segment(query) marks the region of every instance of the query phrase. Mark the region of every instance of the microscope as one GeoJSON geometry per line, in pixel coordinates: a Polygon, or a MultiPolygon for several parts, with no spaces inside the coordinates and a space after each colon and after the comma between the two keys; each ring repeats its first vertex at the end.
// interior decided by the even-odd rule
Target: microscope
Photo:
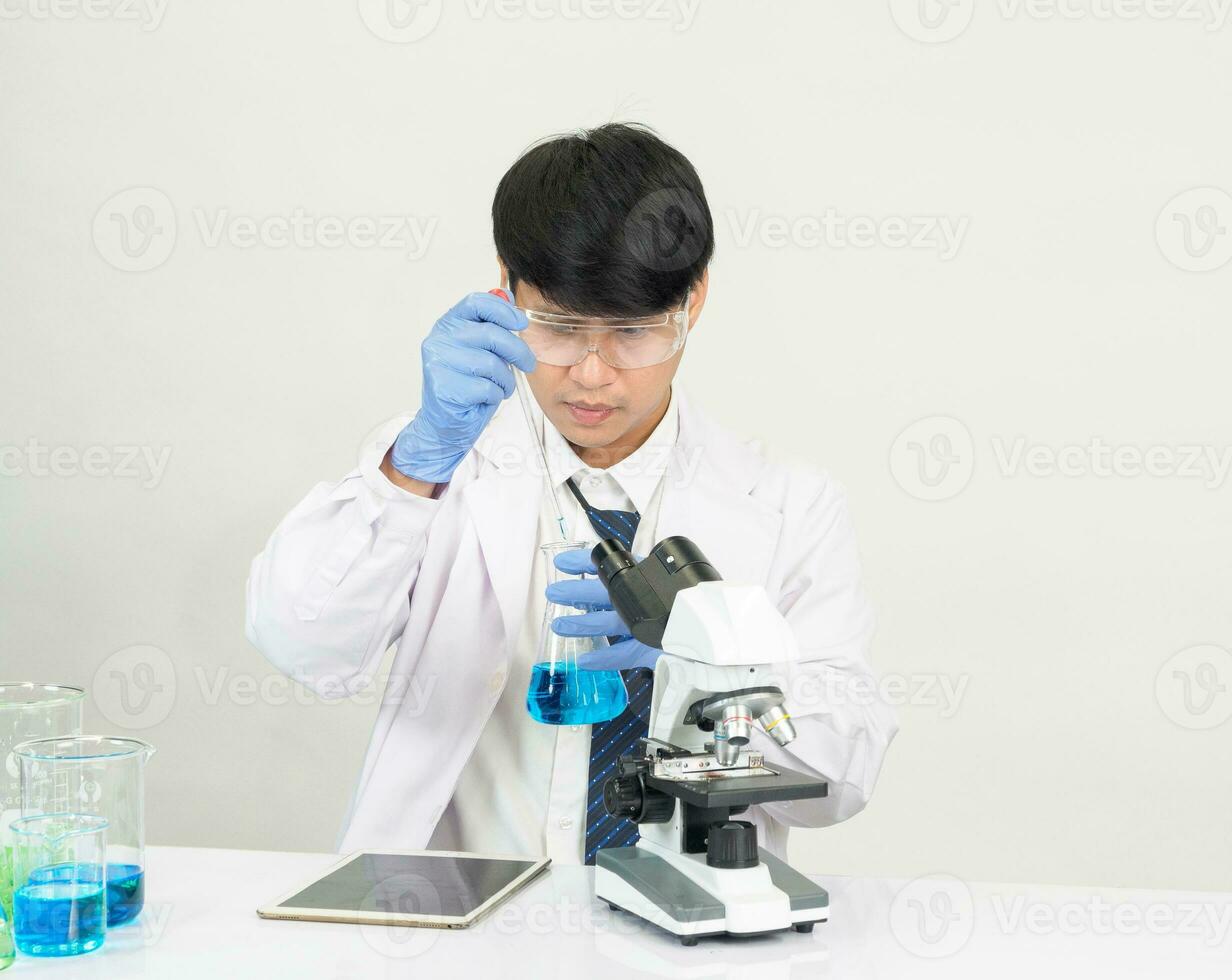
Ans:
{"type": "Polygon", "coordinates": [[[601,541],[591,555],[615,608],[636,639],[665,651],[656,662],[648,734],[633,753],[622,757],[603,787],[606,812],[637,822],[641,840],[634,846],[600,849],[596,857],[595,894],[613,909],[628,911],[679,936],[683,945],[695,945],[700,937],[723,934],[750,935],[790,929],[810,933],[815,923],[828,920],[828,892],[768,852],[759,851],[755,824],[735,818],[751,805],[827,796],[827,782],[767,762],[748,746],[754,724],[782,747],[797,737],[781,688],[771,683],[773,666],[799,658],[795,636],[762,587],[727,584],[688,537],[665,538],[640,563],[616,540],[601,541]]]}

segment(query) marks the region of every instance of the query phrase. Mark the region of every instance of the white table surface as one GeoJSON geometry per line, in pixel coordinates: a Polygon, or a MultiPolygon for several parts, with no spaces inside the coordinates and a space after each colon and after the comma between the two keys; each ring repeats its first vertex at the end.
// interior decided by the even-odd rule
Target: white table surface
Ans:
{"type": "Polygon", "coordinates": [[[912,881],[819,877],[831,896],[831,921],[806,934],[787,932],[764,937],[703,939],[693,948],[593,899],[590,869],[553,867],[505,906],[468,930],[435,930],[262,920],[253,911],[338,860],[336,855],[158,847],[148,849],[146,907],[138,921],[109,932],[103,950],[60,960],[19,957],[4,979],[36,974],[80,978],[157,978],[171,980],[211,977],[326,978],[377,977],[622,978],[633,976],[809,978],[1033,978],[1232,978],[1232,893],[1151,893],[1116,890],[966,883],[942,876],[912,881]]]}

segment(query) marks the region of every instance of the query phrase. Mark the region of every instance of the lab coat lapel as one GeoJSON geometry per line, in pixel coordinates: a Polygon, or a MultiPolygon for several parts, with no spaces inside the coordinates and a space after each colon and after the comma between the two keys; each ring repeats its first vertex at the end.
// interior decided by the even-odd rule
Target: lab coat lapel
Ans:
{"type": "Polygon", "coordinates": [[[766,584],[783,522],[782,515],[749,495],[766,464],[763,458],[701,413],[680,393],[680,432],[666,477],[656,534],[659,540],[674,534],[685,535],[695,542],[724,579],[735,582],[766,584]]]}
{"type": "Polygon", "coordinates": [[[523,415],[505,402],[490,424],[477,449],[483,460],[479,476],[464,488],[463,497],[480,543],[489,580],[497,600],[505,633],[506,653],[511,653],[523,621],[536,547],[537,523],[543,485],[535,449],[523,415]]]}

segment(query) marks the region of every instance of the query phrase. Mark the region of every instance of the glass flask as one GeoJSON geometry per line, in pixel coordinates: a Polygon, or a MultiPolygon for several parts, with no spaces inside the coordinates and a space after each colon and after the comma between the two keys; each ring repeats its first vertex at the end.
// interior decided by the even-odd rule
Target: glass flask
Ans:
{"type": "Polygon", "coordinates": [[[116,927],[136,918],[142,909],[144,898],[144,767],[155,750],[148,743],[134,738],[101,736],[82,736],[24,742],[13,750],[20,766],[23,817],[60,813],[84,813],[105,818],[108,824],[104,879],[107,893],[107,926],[116,927]]]}
{"type": "MultiPolygon", "coordinates": [[[[580,613],[576,608],[548,602],[541,630],[536,661],[533,667],[527,694],[527,709],[537,722],[556,725],[578,725],[604,722],[617,717],[627,705],[627,692],[619,670],[588,670],[578,662],[580,656],[608,645],[605,637],[563,637],[552,631],[551,624],[555,617],[580,613]]],[[[570,576],[556,568],[555,557],[563,552],[588,547],[585,542],[561,542],[540,547],[548,585],[561,581],[586,576],[570,576]]]]}
{"type": "MultiPolygon", "coordinates": [[[[0,682],[0,918],[12,922],[12,877],[11,868],[12,846],[9,830],[11,822],[21,816],[20,770],[11,752],[16,744],[32,739],[76,735],[81,732],[84,691],[75,687],[29,682],[0,682]]],[[[0,963],[4,956],[3,926],[0,926],[0,963]]]]}
{"type": "Polygon", "coordinates": [[[30,956],[52,957],[78,955],[102,946],[105,936],[107,915],[104,870],[106,819],[95,815],[60,813],[20,818],[11,825],[14,853],[14,932],[17,949],[30,956]]]}

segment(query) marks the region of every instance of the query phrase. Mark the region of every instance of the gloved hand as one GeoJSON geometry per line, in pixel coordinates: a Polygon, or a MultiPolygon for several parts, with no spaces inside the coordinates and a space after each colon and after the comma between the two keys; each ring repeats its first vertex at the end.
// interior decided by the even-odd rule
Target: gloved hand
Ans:
{"type": "MultiPolygon", "coordinates": [[[[547,601],[589,610],[582,614],[556,617],[552,622],[552,630],[559,635],[571,637],[593,636],[622,637],[609,646],[580,656],[579,667],[593,670],[620,670],[636,668],[652,668],[663,651],[646,645],[629,635],[627,626],[612,606],[606,586],[597,578],[564,580],[550,585],[546,591],[547,601]]],[[[588,547],[562,553],[555,558],[555,567],[568,574],[598,574],[588,547]]]]}
{"type": "Polygon", "coordinates": [[[405,476],[428,483],[447,483],[458,465],[477,440],[503,399],[514,393],[515,381],[510,364],[530,373],[537,365],[531,350],[517,333],[528,326],[527,317],[505,297],[505,293],[471,293],[438,320],[421,346],[423,377],[421,408],[393,444],[390,460],[394,468],[405,476]]]}

